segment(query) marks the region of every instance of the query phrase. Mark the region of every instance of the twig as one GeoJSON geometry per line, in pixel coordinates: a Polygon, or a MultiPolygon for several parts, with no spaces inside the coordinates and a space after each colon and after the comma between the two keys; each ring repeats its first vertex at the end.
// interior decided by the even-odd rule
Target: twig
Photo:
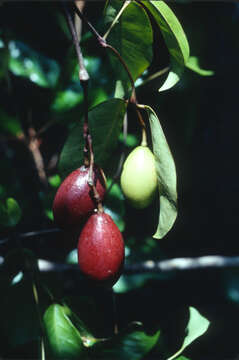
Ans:
{"type": "Polygon", "coordinates": [[[30,152],[31,152],[34,162],[37,172],[40,182],[45,186],[43,187],[48,188],[48,182],[45,170],[43,158],[41,153],[39,147],[40,144],[39,139],[36,138],[36,132],[34,128],[30,127],[28,131],[29,135],[29,139],[28,146],[30,152]]]}
{"type": "MultiPolygon", "coordinates": [[[[84,65],[84,61],[83,57],[79,43],[79,40],[76,29],[71,16],[67,6],[63,1],[63,5],[70,30],[72,35],[73,41],[76,51],[78,57],[79,69],[79,78],[81,85],[83,89],[84,97],[84,114],[83,135],[85,143],[83,152],[84,156],[84,165],[89,168],[89,176],[88,183],[92,190],[92,197],[99,212],[103,212],[103,208],[100,197],[97,191],[94,180],[94,154],[93,150],[92,139],[89,128],[88,115],[88,85],[90,77],[84,65]]],[[[81,19],[84,18],[79,6],[78,8],[74,2],[74,9],[75,13],[79,13],[82,15],[81,19]]]]}
{"type": "MultiPolygon", "coordinates": [[[[212,255],[203,256],[192,258],[177,258],[159,261],[158,262],[150,260],[139,263],[131,264],[126,264],[124,268],[124,274],[129,275],[137,274],[142,273],[165,273],[180,272],[196,270],[216,269],[227,268],[239,268],[239,256],[230,257],[228,256],[212,255]]],[[[77,264],[56,263],[42,259],[38,259],[38,267],[41,272],[61,272],[74,271],[80,274],[79,268],[77,264]]],[[[4,263],[4,258],[0,256],[0,264],[4,263]]]]}
{"type": "MultiPolygon", "coordinates": [[[[42,236],[47,235],[52,233],[56,233],[62,231],[58,228],[54,228],[50,229],[40,230],[23,233],[21,233],[17,236],[22,239],[32,237],[42,236]]],[[[0,239],[0,245],[6,243],[10,240],[10,237],[8,237],[0,239]]]]}
{"type": "Polygon", "coordinates": [[[103,37],[103,38],[105,41],[108,36],[110,32],[115,25],[122,14],[123,12],[130,3],[130,1],[126,0],[117,15],[112,22],[109,28],[106,32],[103,37]]]}
{"type": "Polygon", "coordinates": [[[132,92],[130,99],[131,104],[132,103],[137,103],[134,81],[129,69],[123,58],[121,56],[119,52],[112,46],[108,44],[107,43],[105,39],[101,36],[87,19],[83,14],[76,6],[77,5],[73,4],[73,7],[76,13],[87,25],[94,36],[102,47],[110,49],[118,58],[121,63],[125,69],[128,75],[130,82],[131,82],[132,92]]]}

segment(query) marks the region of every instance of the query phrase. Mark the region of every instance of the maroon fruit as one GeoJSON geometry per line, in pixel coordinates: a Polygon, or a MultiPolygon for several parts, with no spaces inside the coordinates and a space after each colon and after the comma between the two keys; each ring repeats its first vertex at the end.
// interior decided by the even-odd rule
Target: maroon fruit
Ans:
{"type": "Polygon", "coordinates": [[[78,245],[78,262],[81,270],[89,279],[94,280],[96,284],[107,286],[113,286],[120,276],[124,261],[124,242],[121,233],[109,215],[105,213],[96,213],[91,215],[84,227],[79,238],[78,245]]]}
{"type": "MultiPolygon", "coordinates": [[[[97,207],[93,199],[92,188],[88,185],[89,173],[89,167],[82,166],[69,174],[60,186],[56,194],[53,204],[53,213],[55,221],[60,228],[66,229],[79,226],[78,225],[97,207]]],[[[101,200],[103,200],[106,190],[106,181],[102,170],[95,165],[93,173],[93,178],[95,186],[101,200]]]]}

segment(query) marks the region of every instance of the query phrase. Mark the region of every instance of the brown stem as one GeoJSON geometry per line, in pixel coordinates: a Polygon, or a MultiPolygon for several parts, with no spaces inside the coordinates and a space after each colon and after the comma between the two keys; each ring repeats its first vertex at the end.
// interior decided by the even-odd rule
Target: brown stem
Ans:
{"type": "Polygon", "coordinates": [[[28,148],[32,155],[37,172],[39,179],[41,183],[46,188],[48,188],[48,182],[45,170],[43,158],[39,148],[40,144],[39,140],[36,137],[36,132],[34,128],[31,126],[28,130],[29,137],[29,141],[27,143],[28,148]]]}
{"type": "Polygon", "coordinates": [[[130,99],[128,100],[132,103],[137,103],[135,87],[133,78],[127,65],[124,60],[121,56],[119,52],[112,46],[107,43],[105,39],[101,36],[87,19],[82,13],[76,6],[77,5],[73,4],[74,9],[77,15],[86,23],[90,30],[97,40],[102,47],[110,49],[118,58],[121,63],[124,67],[129,77],[131,84],[132,89],[132,93],[130,99]]]}
{"type": "MultiPolygon", "coordinates": [[[[71,16],[68,9],[67,5],[63,2],[64,11],[65,11],[68,24],[69,28],[70,29],[78,58],[79,68],[79,77],[81,85],[83,89],[84,99],[84,114],[83,135],[85,144],[83,149],[84,159],[84,165],[89,168],[89,174],[88,183],[92,190],[93,195],[93,199],[99,212],[103,212],[103,208],[100,197],[97,191],[94,180],[94,155],[92,143],[92,139],[89,128],[88,115],[88,91],[89,75],[84,65],[83,57],[79,43],[79,40],[76,29],[71,16]]],[[[73,6],[75,13],[80,14],[81,20],[85,18],[82,13],[79,6],[78,8],[74,2],[73,6]]]]}
{"type": "MultiPolygon", "coordinates": [[[[77,55],[78,59],[79,67],[79,78],[81,85],[83,89],[84,99],[84,114],[83,135],[85,144],[83,152],[84,156],[84,164],[87,168],[90,163],[89,157],[91,157],[92,145],[90,148],[89,139],[90,135],[88,121],[88,89],[89,75],[84,65],[84,61],[76,29],[72,18],[69,11],[68,6],[63,1],[63,9],[64,9],[68,25],[70,30],[77,55]],[[90,156],[89,154],[90,151],[90,156]]],[[[75,5],[75,9],[79,10],[75,5]]]]}

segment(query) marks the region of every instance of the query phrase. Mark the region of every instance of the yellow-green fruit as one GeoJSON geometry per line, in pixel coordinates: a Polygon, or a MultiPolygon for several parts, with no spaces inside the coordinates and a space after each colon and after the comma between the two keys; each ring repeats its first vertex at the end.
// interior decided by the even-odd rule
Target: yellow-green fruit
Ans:
{"type": "Polygon", "coordinates": [[[134,207],[141,209],[147,207],[152,201],[157,188],[157,178],[155,164],[155,159],[153,154],[150,149],[146,146],[138,146],[130,153],[126,160],[124,164],[123,169],[121,176],[121,187],[123,192],[125,196],[134,207]]]}

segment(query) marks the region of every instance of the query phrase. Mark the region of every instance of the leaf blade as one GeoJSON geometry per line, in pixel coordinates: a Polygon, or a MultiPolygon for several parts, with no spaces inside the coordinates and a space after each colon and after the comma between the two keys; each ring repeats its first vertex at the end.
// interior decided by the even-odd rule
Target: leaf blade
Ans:
{"type": "Polygon", "coordinates": [[[156,344],[158,340],[160,335],[159,331],[152,335],[147,335],[144,331],[142,325],[139,323],[132,323],[125,331],[120,333],[112,338],[106,341],[96,344],[94,350],[97,354],[96,358],[99,359],[110,360],[114,359],[121,360],[127,359],[134,360],[139,360],[143,358],[156,344]]]}
{"type": "Polygon", "coordinates": [[[57,359],[78,359],[81,354],[83,350],[83,345],[82,340],[80,334],[69,319],[63,306],[57,304],[53,304],[48,307],[43,317],[45,333],[50,351],[50,353],[57,359]]]}
{"type": "Polygon", "coordinates": [[[174,355],[167,359],[168,360],[172,360],[178,357],[184,350],[187,346],[188,346],[195,340],[206,332],[210,324],[210,322],[198,312],[198,310],[193,307],[189,307],[190,316],[189,317],[189,322],[188,322],[186,330],[187,334],[185,338],[182,346],[174,355]]]}
{"type": "Polygon", "coordinates": [[[171,69],[164,83],[160,88],[159,91],[167,90],[173,87],[180,79],[182,75],[185,66],[188,60],[190,51],[188,41],[183,29],[179,21],[173,12],[169,7],[164,1],[155,1],[152,0],[148,1],[140,1],[150,12],[153,16],[161,30],[164,39],[167,47],[170,54],[170,59],[171,69]]]}
{"type": "MultiPolygon", "coordinates": [[[[137,79],[151,63],[153,55],[152,49],[153,41],[153,34],[151,24],[147,14],[144,9],[135,2],[131,2],[124,10],[114,27],[112,29],[108,36],[108,43],[118,50],[127,65],[134,81],[137,79]]],[[[130,83],[128,75],[123,67],[115,56],[111,56],[111,59],[113,67],[117,72],[117,80],[115,96],[118,97],[123,97],[128,91],[130,87],[130,83]]],[[[105,23],[111,23],[117,15],[117,14],[121,9],[122,5],[122,1],[114,0],[110,2],[106,12],[105,23]]]]}
{"type": "MultiPolygon", "coordinates": [[[[95,156],[95,162],[102,167],[106,164],[111,152],[116,146],[121,129],[126,108],[126,103],[121,99],[111,99],[96,106],[89,111],[89,125],[92,137],[95,156]]],[[[83,164],[83,149],[84,145],[83,136],[83,123],[81,120],[81,123],[76,125],[69,134],[60,156],[59,169],[64,178],[69,173],[83,164]]]]}
{"type": "Polygon", "coordinates": [[[194,56],[190,56],[186,64],[186,67],[191,70],[199,74],[199,75],[206,76],[210,76],[214,75],[214,71],[210,70],[206,70],[201,68],[199,64],[199,60],[198,57],[194,56]]]}
{"type": "Polygon", "coordinates": [[[159,190],[159,197],[160,205],[159,220],[158,224],[157,229],[153,237],[159,239],[163,238],[169,231],[172,227],[176,219],[177,215],[177,180],[175,163],[169,147],[159,120],[156,114],[153,109],[148,106],[144,106],[147,112],[149,117],[150,126],[154,153],[156,162],[156,170],[158,178],[159,190]]]}

